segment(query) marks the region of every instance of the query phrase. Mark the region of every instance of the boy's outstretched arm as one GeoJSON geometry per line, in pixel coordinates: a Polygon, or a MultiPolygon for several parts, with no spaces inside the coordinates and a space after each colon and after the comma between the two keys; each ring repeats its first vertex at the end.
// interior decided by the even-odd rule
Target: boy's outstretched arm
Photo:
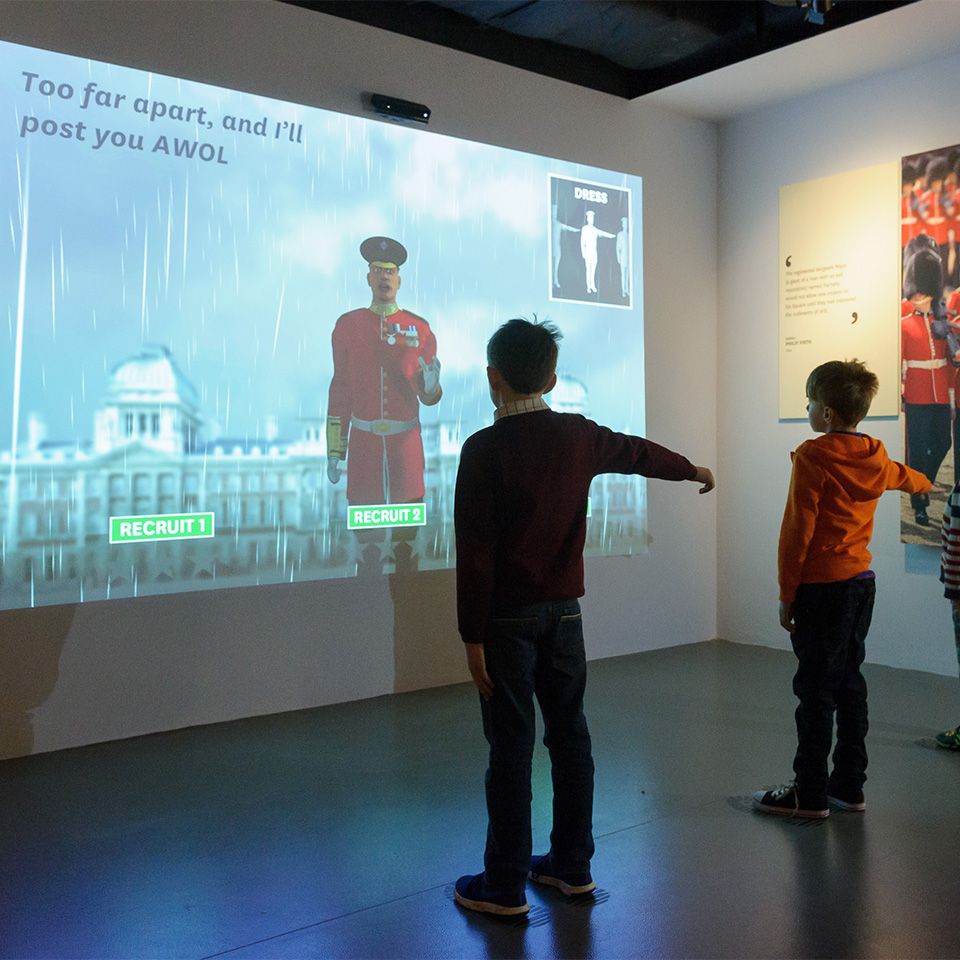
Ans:
{"type": "Polygon", "coordinates": [[[708,467],[696,467],[697,473],[694,478],[695,482],[701,483],[702,485],[699,491],[700,494],[708,493],[715,488],[715,480],[711,470],[708,467]]]}

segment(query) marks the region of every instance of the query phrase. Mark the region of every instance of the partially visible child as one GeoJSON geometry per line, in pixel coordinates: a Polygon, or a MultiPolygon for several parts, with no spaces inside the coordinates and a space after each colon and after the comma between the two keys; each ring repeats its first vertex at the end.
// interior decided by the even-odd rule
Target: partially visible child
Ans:
{"type": "MultiPolygon", "coordinates": [[[[944,596],[950,600],[958,660],[960,665],[960,482],[953,489],[948,499],[943,517],[941,531],[942,546],[941,563],[941,580],[944,584],[944,596]]],[[[960,750],[960,723],[955,728],[939,734],[935,738],[937,745],[947,749],[960,750]]]]}
{"type": "Polygon", "coordinates": [[[794,453],[790,486],[779,539],[780,626],[789,631],[799,666],[792,685],[799,702],[796,712],[798,745],[794,763],[795,781],[778,789],[754,793],[753,804],[761,812],[782,816],[812,818],[828,817],[830,801],[844,810],[865,810],[863,786],[866,779],[867,687],[860,670],[875,598],[875,576],[871,570],[869,546],[878,498],[887,489],[917,493],[931,490],[931,482],[922,473],[889,459],[881,442],[857,431],[877,391],[878,379],[859,361],[831,361],[814,368],[806,383],[810,427],[825,436],[803,442],[794,453]],[[831,774],[828,765],[836,713],[836,741],[831,774]]]}

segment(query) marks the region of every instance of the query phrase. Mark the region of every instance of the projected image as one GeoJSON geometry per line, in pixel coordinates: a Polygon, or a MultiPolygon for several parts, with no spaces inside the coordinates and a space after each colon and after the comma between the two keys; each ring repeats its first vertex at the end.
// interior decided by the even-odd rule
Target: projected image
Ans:
{"type": "Polygon", "coordinates": [[[630,308],[631,304],[632,266],[630,234],[630,191],[609,185],[550,176],[550,205],[551,227],[550,242],[552,269],[551,298],[630,308]]]}
{"type": "MultiPolygon", "coordinates": [[[[640,204],[640,178],[7,43],[0,43],[0,119],[10,148],[0,156],[0,188],[9,238],[0,248],[0,491],[0,608],[259,584],[440,569],[454,566],[453,493],[461,442],[493,419],[484,371],[486,339],[511,315],[550,317],[562,330],[560,382],[549,398],[554,409],[583,413],[624,431],[644,433],[640,236],[632,229],[633,204],[640,204]]],[[[610,476],[593,484],[586,554],[626,554],[645,550],[645,488],[640,478],[610,476]]]]}

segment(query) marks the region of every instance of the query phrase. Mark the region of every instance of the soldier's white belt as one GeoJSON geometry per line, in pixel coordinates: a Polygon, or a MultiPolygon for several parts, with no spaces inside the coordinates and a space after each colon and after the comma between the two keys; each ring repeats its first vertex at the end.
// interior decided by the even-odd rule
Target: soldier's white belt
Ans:
{"type": "Polygon", "coordinates": [[[363,420],[351,415],[351,425],[357,429],[383,436],[394,435],[410,431],[419,427],[419,419],[404,421],[385,420],[385,419],[370,421],[363,420]]]}
{"type": "Polygon", "coordinates": [[[906,365],[908,369],[924,369],[931,370],[940,368],[946,366],[947,362],[945,358],[930,360],[909,360],[905,361],[906,365]]]}

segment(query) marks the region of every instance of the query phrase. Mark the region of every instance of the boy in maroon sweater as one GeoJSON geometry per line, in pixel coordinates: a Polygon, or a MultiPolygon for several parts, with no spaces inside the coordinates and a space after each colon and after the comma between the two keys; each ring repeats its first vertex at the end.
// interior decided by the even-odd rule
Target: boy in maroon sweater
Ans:
{"type": "Polygon", "coordinates": [[[569,896],[590,892],[596,887],[591,877],[593,770],[590,739],[582,706],[587,671],[578,598],[584,594],[583,563],[588,492],[593,477],[604,472],[700,482],[702,494],[714,488],[712,471],[645,439],[616,433],[581,416],[553,413],[541,397],[556,385],[557,342],[562,334],[552,325],[513,318],[496,331],[487,348],[489,390],[496,408],[494,425],[471,435],[461,451],[455,502],[458,620],[470,671],[480,693],[483,728],[491,750],[485,785],[489,823],[483,873],[461,877],[456,884],[456,901],[469,909],[506,915],[527,913],[526,878],[556,887],[569,896]],[[531,858],[531,770],[535,736],[534,696],[539,701],[552,768],[554,820],[549,853],[531,858]]]}

